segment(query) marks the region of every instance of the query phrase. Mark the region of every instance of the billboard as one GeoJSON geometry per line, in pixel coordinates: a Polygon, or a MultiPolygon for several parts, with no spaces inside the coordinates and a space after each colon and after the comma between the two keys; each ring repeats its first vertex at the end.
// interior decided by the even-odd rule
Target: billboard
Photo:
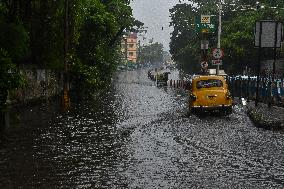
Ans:
{"type": "Polygon", "coordinates": [[[273,47],[280,48],[281,46],[281,42],[283,38],[283,26],[281,22],[269,20],[262,20],[264,21],[260,21],[256,22],[255,29],[255,47],[270,48],[275,48],[273,47]],[[261,42],[261,44],[258,43],[261,42]]]}

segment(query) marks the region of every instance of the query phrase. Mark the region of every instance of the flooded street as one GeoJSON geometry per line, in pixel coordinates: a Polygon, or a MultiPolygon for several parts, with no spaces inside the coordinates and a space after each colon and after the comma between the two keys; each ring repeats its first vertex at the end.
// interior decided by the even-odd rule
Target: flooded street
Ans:
{"type": "Polygon", "coordinates": [[[126,71],[118,73],[110,89],[99,95],[94,95],[92,99],[72,104],[72,110],[66,114],[62,114],[55,105],[39,107],[28,107],[23,110],[13,110],[10,116],[10,121],[5,130],[5,139],[0,146],[0,188],[98,188],[215,188],[284,188],[284,142],[283,133],[264,130],[253,127],[242,106],[234,106],[233,114],[229,116],[211,115],[195,115],[187,116],[186,96],[183,92],[169,87],[159,88],[147,77],[147,70],[136,71],[126,71]]]}

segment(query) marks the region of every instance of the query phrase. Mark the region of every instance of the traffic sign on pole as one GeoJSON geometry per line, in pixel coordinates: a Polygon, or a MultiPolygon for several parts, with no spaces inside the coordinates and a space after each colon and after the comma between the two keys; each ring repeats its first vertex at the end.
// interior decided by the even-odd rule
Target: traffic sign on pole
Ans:
{"type": "Polygon", "coordinates": [[[213,66],[218,65],[222,65],[222,60],[218,59],[216,60],[212,60],[212,64],[213,66]]]}
{"type": "Polygon", "coordinates": [[[210,20],[211,16],[209,15],[201,15],[201,23],[204,24],[210,24],[211,23],[210,20]]]}
{"type": "Polygon", "coordinates": [[[215,24],[216,22],[215,17],[213,17],[209,15],[200,15],[196,17],[195,22],[195,29],[196,33],[215,33],[216,31],[216,24],[215,24]]]}
{"type": "Polygon", "coordinates": [[[214,48],[212,52],[213,57],[216,59],[221,59],[224,55],[224,54],[223,50],[218,48],[214,48]]]}
{"type": "Polygon", "coordinates": [[[208,63],[206,61],[202,61],[201,63],[201,67],[204,69],[206,69],[208,67],[208,63]]]}
{"type": "Polygon", "coordinates": [[[209,41],[207,40],[201,40],[201,49],[203,50],[207,50],[209,46],[209,41]]]}

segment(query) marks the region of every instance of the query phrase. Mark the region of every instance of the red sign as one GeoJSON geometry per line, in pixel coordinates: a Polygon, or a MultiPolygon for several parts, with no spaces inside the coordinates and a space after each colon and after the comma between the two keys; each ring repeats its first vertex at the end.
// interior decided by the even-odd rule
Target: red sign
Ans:
{"type": "Polygon", "coordinates": [[[212,60],[212,65],[215,65],[213,66],[218,65],[222,65],[222,60],[218,59],[219,60],[212,60]]]}
{"type": "Polygon", "coordinates": [[[221,59],[224,55],[224,53],[222,49],[214,48],[216,49],[213,49],[212,53],[213,57],[217,59],[221,59]]]}

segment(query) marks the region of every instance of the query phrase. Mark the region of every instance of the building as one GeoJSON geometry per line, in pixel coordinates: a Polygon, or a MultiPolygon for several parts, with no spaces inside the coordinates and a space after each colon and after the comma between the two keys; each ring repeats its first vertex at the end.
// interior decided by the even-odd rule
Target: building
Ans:
{"type": "Polygon", "coordinates": [[[130,62],[135,63],[137,62],[137,33],[131,32],[132,33],[128,33],[126,37],[122,40],[121,45],[121,50],[124,55],[125,57],[126,55],[125,53],[127,53],[127,60],[130,62]],[[127,46],[126,51],[125,50],[125,46],[127,46]]]}

